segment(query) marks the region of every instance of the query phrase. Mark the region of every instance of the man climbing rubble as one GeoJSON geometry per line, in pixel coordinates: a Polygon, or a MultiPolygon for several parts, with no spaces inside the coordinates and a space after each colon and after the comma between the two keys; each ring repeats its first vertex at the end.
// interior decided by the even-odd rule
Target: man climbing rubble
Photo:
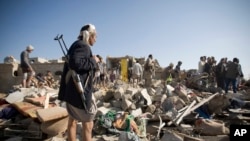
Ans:
{"type": "Polygon", "coordinates": [[[23,74],[22,87],[26,88],[29,87],[30,87],[30,83],[32,78],[35,74],[35,72],[32,67],[30,63],[29,57],[29,53],[31,53],[34,49],[35,48],[31,45],[29,45],[25,48],[27,49],[23,51],[22,52],[20,56],[21,60],[20,68],[21,67],[23,74]]]}

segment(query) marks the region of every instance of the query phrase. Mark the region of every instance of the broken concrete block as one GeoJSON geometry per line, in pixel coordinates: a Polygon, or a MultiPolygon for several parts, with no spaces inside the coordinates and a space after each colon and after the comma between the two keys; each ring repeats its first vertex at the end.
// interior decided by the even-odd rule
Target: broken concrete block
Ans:
{"type": "Polygon", "coordinates": [[[106,93],[104,90],[99,90],[93,93],[93,94],[96,100],[101,100],[106,93]]]}
{"type": "Polygon", "coordinates": [[[155,112],[156,108],[156,106],[152,104],[153,105],[149,105],[146,109],[145,112],[148,112],[152,114],[155,112]]]}
{"type": "Polygon", "coordinates": [[[61,107],[50,107],[52,108],[42,109],[38,109],[37,111],[37,115],[38,119],[42,122],[45,122],[61,118],[68,116],[68,113],[66,109],[61,107]]]}
{"type": "Polygon", "coordinates": [[[35,105],[28,102],[17,102],[12,104],[13,106],[14,107],[22,114],[25,116],[29,116],[33,118],[37,118],[36,111],[39,109],[43,109],[42,107],[38,106],[35,105]]]}
{"type": "Polygon", "coordinates": [[[155,80],[157,81],[153,81],[152,87],[155,88],[161,84],[161,80],[155,80]]]}
{"type": "Polygon", "coordinates": [[[41,123],[41,128],[42,132],[43,132],[51,136],[54,136],[66,131],[68,124],[68,117],[64,117],[62,118],[53,120],[41,123]]]}
{"type": "Polygon", "coordinates": [[[185,106],[185,102],[177,96],[172,96],[165,99],[165,100],[162,104],[163,111],[166,112],[174,108],[177,110],[179,110],[185,106]]]}
{"type": "Polygon", "coordinates": [[[30,98],[32,97],[25,97],[24,100],[25,102],[29,102],[38,106],[42,106],[44,104],[46,97],[47,96],[40,96],[42,97],[38,97],[32,98],[34,97],[30,98]]]}
{"type": "MultiPolygon", "coordinates": [[[[155,93],[155,89],[154,89],[150,87],[151,88],[148,88],[146,89],[147,93],[151,96],[155,95],[156,91],[155,93]]],[[[144,89],[143,88],[143,90],[144,90],[144,89]]]]}
{"type": "Polygon", "coordinates": [[[136,110],[136,106],[133,102],[130,107],[131,110],[136,110]]]}
{"type": "Polygon", "coordinates": [[[112,106],[117,108],[121,108],[121,106],[122,102],[119,100],[111,100],[111,102],[110,102],[112,106]]]}
{"type": "Polygon", "coordinates": [[[109,102],[112,98],[113,100],[114,94],[114,92],[109,90],[109,91],[106,92],[106,94],[104,94],[102,99],[103,99],[104,102],[109,102]]]}
{"type": "Polygon", "coordinates": [[[111,108],[107,108],[103,106],[101,107],[99,107],[97,111],[98,114],[103,115],[107,113],[110,109],[111,108]]]}
{"type": "Polygon", "coordinates": [[[159,124],[159,122],[148,122],[147,125],[146,129],[147,133],[154,135],[157,135],[157,131],[159,124]]]}
{"type": "Polygon", "coordinates": [[[130,109],[130,114],[134,116],[134,117],[138,117],[139,116],[143,114],[141,113],[143,113],[141,108],[137,108],[139,109],[131,110],[130,109]]]}
{"type": "Polygon", "coordinates": [[[187,103],[191,100],[189,98],[188,95],[187,90],[182,87],[183,86],[178,85],[177,86],[174,91],[174,93],[176,93],[181,99],[187,103]]]}
{"type": "Polygon", "coordinates": [[[31,96],[34,95],[32,96],[36,95],[39,96],[39,91],[40,91],[42,90],[34,87],[30,87],[32,88],[20,88],[20,92],[21,92],[26,96],[31,96]]]}
{"type": "Polygon", "coordinates": [[[42,89],[38,89],[37,94],[39,96],[45,96],[47,92],[47,90],[43,88],[42,89]]]}
{"type": "Polygon", "coordinates": [[[215,120],[203,119],[199,119],[195,121],[195,130],[199,132],[202,135],[214,136],[217,135],[227,135],[229,134],[229,130],[224,124],[222,121],[215,120]]]}
{"type": "Polygon", "coordinates": [[[25,96],[22,92],[16,91],[14,92],[9,94],[5,99],[7,102],[11,104],[17,102],[22,102],[25,96]]]}
{"type": "Polygon", "coordinates": [[[155,91],[155,95],[161,95],[163,91],[163,88],[158,86],[159,87],[156,87],[155,91]]]}
{"type": "MultiPolygon", "coordinates": [[[[112,135],[102,135],[102,139],[105,141],[118,141],[118,137],[116,135],[110,136],[112,135]]],[[[100,138],[100,140],[101,140],[101,139],[100,138]]],[[[96,139],[96,141],[97,141],[97,140],[96,139]]]]}
{"type": "Polygon", "coordinates": [[[227,107],[231,104],[229,100],[229,98],[228,98],[224,95],[217,95],[212,99],[214,100],[210,100],[207,105],[208,106],[208,110],[212,115],[212,113],[219,114],[227,107]]]}
{"type": "Polygon", "coordinates": [[[112,110],[117,111],[122,111],[120,110],[122,109],[113,107],[107,108],[103,106],[101,108],[100,106],[97,110],[96,117],[98,117],[100,115],[105,115],[108,111],[112,110]]]}
{"type": "Polygon", "coordinates": [[[105,102],[98,100],[96,102],[96,106],[99,107],[103,106],[104,104],[103,103],[105,102]]]}
{"type": "Polygon", "coordinates": [[[168,131],[169,132],[165,132],[161,139],[161,141],[184,141],[184,139],[179,135],[177,133],[168,131]]]}
{"type": "Polygon", "coordinates": [[[122,97],[122,99],[126,99],[132,101],[133,99],[133,97],[129,94],[124,94],[122,97]]]}
{"type": "Polygon", "coordinates": [[[121,106],[124,111],[126,111],[128,108],[129,110],[129,108],[132,104],[133,103],[129,100],[124,98],[123,100],[122,98],[122,105],[121,106]]]}
{"type": "Polygon", "coordinates": [[[164,102],[167,97],[166,94],[157,94],[153,96],[152,101],[156,102],[160,102],[160,103],[164,102]]]}
{"type": "Polygon", "coordinates": [[[166,92],[167,96],[172,96],[174,92],[175,88],[174,87],[170,85],[166,85],[166,92]]]}
{"type": "Polygon", "coordinates": [[[103,102],[103,106],[107,108],[111,107],[111,103],[109,102],[103,102]]]}
{"type": "Polygon", "coordinates": [[[131,95],[132,96],[138,92],[138,89],[131,87],[129,87],[126,91],[125,93],[131,95]]]}
{"type": "Polygon", "coordinates": [[[152,103],[151,97],[150,96],[147,91],[147,89],[144,89],[140,92],[141,94],[147,102],[147,105],[151,105],[152,103]]]}
{"type": "Polygon", "coordinates": [[[59,89],[55,89],[51,90],[47,90],[45,94],[47,93],[51,96],[49,97],[54,97],[52,98],[57,97],[58,97],[58,95],[59,89]]]}
{"type": "Polygon", "coordinates": [[[124,90],[123,87],[120,87],[116,89],[114,93],[114,98],[117,100],[121,99],[124,94],[124,90]]]}

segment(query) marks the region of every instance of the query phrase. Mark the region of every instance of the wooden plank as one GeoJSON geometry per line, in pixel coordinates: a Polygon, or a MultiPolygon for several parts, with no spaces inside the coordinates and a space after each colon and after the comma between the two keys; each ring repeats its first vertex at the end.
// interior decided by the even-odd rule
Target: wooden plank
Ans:
{"type": "Polygon", "coordinates": [[[196,103],[195,99],[188,107],[181,115],[177,120],[176,123],[178,126],[179,124],[183,119],[183,117],[185,117],[189,112],[190,114],[190,109],[195,105],[193,104],[197,104],[196,103]]]}

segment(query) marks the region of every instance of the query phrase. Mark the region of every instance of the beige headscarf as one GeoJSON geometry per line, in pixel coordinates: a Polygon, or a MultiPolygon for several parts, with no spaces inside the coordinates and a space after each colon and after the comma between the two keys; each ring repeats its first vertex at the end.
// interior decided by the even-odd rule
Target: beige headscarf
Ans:
{"type": "Polygon", "coordinates": [[[86,44],[89,44],[88,41],[91,34],[96,33],[96,29],[94,25],[92,24],[86,24],[88,25],[84,25],[82,28],[78,37],[83,37],[79,39],[83,40],[86,44]]]}

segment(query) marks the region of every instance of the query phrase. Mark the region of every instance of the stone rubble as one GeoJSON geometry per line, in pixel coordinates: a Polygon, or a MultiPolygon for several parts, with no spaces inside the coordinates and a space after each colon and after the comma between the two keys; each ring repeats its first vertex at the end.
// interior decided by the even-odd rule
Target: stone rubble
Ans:
{"type": "MultiPolygon", "coordinates": [[[[117,80],[113,83],[109,82],[107,90],[97,89],[94,94],[98,108],[95,122],[95,126],[93,130],[93,141],[115,141],[119,140],[119,136],[108,131],[98,123],[98,117],[104,115],[110,111],[121,112],[127,112],[134,117],[135,121],[144,135],[139,139],[143,141],[204,141],[225,141],[229,140],[229,132],[230,124],[237,123],[249,125],[250,117],[250,88],[246,87],[236,94],[230,93],[224,95],[224,91],[214,87],[208,88],[201,88],[197,82],[201,79],[192,76],[180,82],[174,81],[166,85],[166,90],[159,80],[154,80],[151,88],[145,88],[141,86],[133,87],[133,84],[117,80]]],[[[66,141],[67,135],[67,123],[68,115],[65,107],[65,103],[57,100],[58,89],[45,87],[39,88],[20,88],[13,86],[12,92],[7,94],[1,94],[1,113],[3,117],[8,117],[8,119],[1,118],[0,125],[0,139],[4,139],[7,141],[37,140],[56,141],[66,141]],[[4,112],[7,107],[11,108],[9,112],[4,112]]],[[[77,137],[79,141],[81,140],[81,124],[78,124],[77,137]]]]}

